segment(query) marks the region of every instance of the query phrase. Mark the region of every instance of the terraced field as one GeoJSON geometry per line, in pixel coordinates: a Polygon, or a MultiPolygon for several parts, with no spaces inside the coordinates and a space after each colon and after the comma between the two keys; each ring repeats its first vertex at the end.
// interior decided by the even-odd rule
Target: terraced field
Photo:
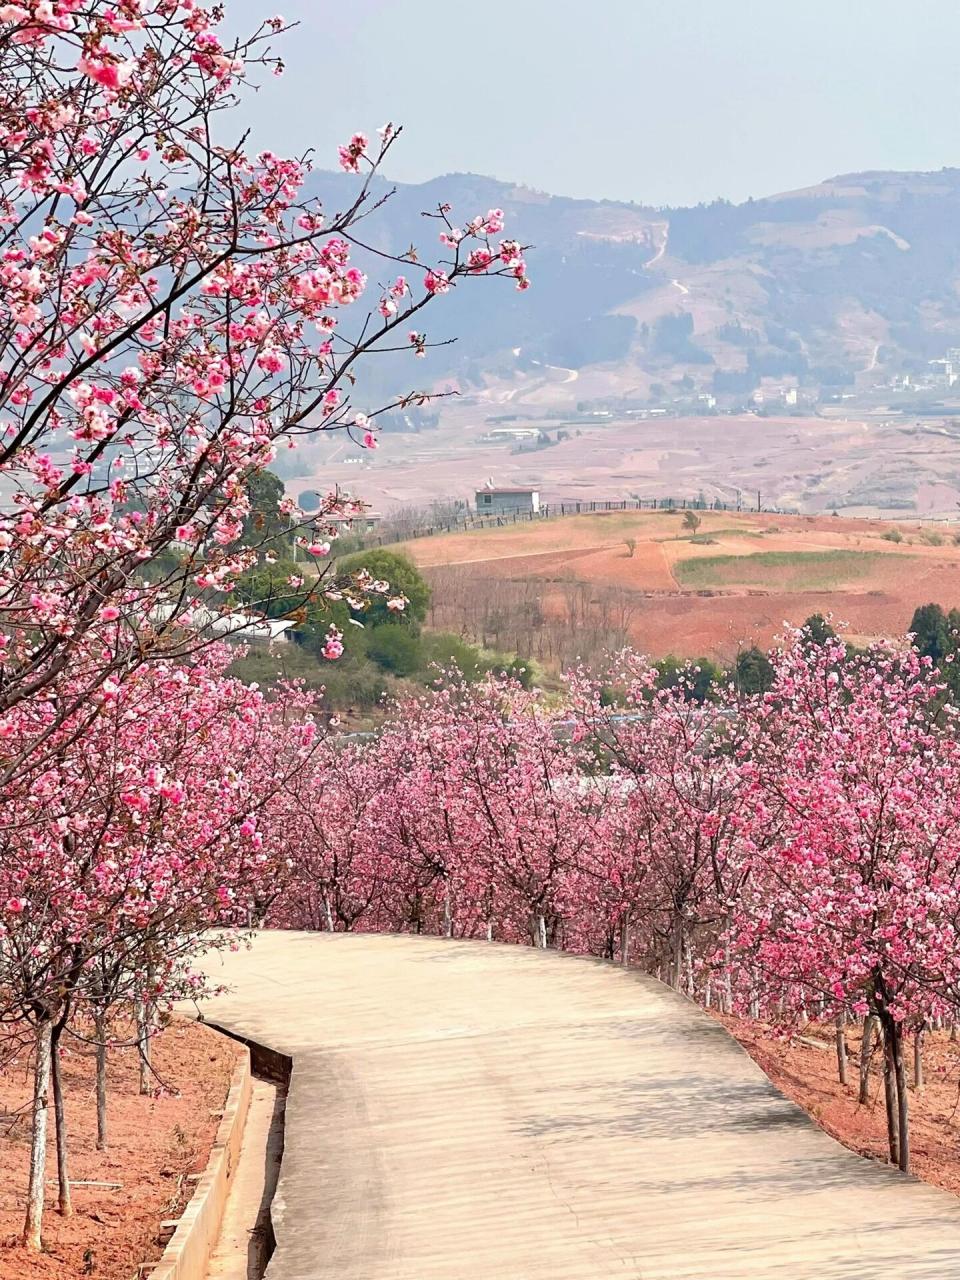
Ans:
{"type": "Polygon", "coordinates": [[[759,587],[783,591],[836,590],[847,584],[857,584],[873,569],[874,553],[839,549],[819,551],[764,551],[749,555],[704,555],[676,561],[674,570],[678,583],[687,588],[759,587]]]}
{"type": "Polygon", "coordinates": [[[848,624],[851,636],[858,640],[904,634],[917,604],[934,601],[950,608],[960,602],[960,525],[827,517],[793,517],[704,512],[695,535],[684,527],[681,514],[619,512],[584,516],[414,540],[404,545],[435,586],[435,626],[470,629],[471,610],[511,611],[519,596],[537,605],[541,616],[567,626],[586,626],[592,607],[609,611],[615,597],[626,638],[655,657],[665,655],[730,657],[740,646],[770,643],[786,623],[798,624],[817,611],[848,624]],[[575,590],[580,601],[574,618],[568,600],[575,590]]]}

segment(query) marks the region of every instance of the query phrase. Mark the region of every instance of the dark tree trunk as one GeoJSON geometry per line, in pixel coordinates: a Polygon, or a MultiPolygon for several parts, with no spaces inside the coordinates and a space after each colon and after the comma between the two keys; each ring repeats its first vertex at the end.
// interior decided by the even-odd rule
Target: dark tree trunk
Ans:
{"type": "Polygon", "coordinates": [[[443,935],[447,938],[452,938],[453,934],[452,901],[452,886],[448,877],[444,881],[443,918],[443,935]]]}
{"type": "Polygon", "coordinates": [[[884,1035],[884,1068],[883,1073],[889,1156],[892,1164],[899,1164],[899,1134],[895,1079],[892,1054],[889,1043],[884,1035]]]}
{"type": "Polygon", "coordinates": [[[671,969],[671,984],[676,990],[680,991],[682,980],[683,952],[684,939],[682,918],[678,914],[675,923],[673,946],[673,955],[671,969]]]}
{"type": "Polygon", "coordinates": [[[922,1051],[924,1030],[922,1027],[918,1027],[914,1036],[914,1088],[919,1093],[923,1088],[924,1084],[922,1051]]]}
{"type": "Polygon", "coordinates": [[[898,1107],[899,1157],[899,1167],[902,1172],[908,1173],[910,1168],[909,1120],[908,1111],[908,1090],[903,1055],[902,1031],[896,1025],[894,1041],[894,1062],[898,1107]]]}
{"type": "Polygon", "coordinates": [[[876,1026],[876,1017],[869,1013],[864,1019],[860,1057],[860,1079],[858,1101],[862,1106],[867,1104],[869,1097],[869,1071],[876,1026]]]}
{"type": "Polygon", "coordinates": [[[836,1022],[836,1047],[838,1067],[838,1075],[839,1083],[844,1086],[847,1084],[847,1057],[845,1037],[845,1018],[843,1014],[838,1014],[836,1022]]]}
{"type": "Polygon", "coordinates": [[[885,1008],[880,1015],[884,1036],[885,1056],[885,1097],[888,1114],[888,1135],[891,1130],[891,1111],[895,1117],[896,1136],[896,1157],[891,1143],[891,1159],[904,1172],[909,1172],[909,1135],[908,1094],[903,1055],[902,1029],[885,1008]]]}
{"type": "Polygon", "coordinates": [[[139,1056],[139,1092],[141,1096],[153,1096],[153,1080],[151,1068],[152,1034],[152,1007],[146,999],[142,999],[139,1004],[137,1018],[137,1040],[139,1056]]]}
{"type": "Polygon", "coordinates": [[[96,1087],[97,1131],[96,1146],[98,1150],[105,1150],[107,1145],[107,1091],[106,1082],[107,1060],[106,1027],[105,1017],[98,1014],[95,1019],[96,1051],[96,1087]]]}

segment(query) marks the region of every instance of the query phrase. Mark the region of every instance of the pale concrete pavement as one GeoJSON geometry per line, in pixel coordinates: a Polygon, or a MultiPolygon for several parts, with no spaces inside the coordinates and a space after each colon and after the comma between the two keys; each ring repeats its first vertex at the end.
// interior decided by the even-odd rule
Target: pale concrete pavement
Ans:
{"type": "Polygon", "coordinates": [[[266,1280],[756,1280],[944,1280],[960,1274],[960,1200],[845,1151],[781,1096],[718,1024],[654,981],[587,960],[524,948],[410,937],[263,933],[247,951],[211,960],[211,972],[235,989],[203,1006],[207,1018],[293,1057],[284,1156],[273,1216],[278,1243],[266,1280]]]}

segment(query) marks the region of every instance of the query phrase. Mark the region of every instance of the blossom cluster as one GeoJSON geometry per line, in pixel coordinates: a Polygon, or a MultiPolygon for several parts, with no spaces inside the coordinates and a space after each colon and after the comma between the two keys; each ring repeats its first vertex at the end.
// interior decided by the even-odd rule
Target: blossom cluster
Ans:
{"type": "MultiPolygon", "coordinates": [[[[496,210],[469,219],[451,240],[453,257],[433,264],[406,256],[364,321],[341,333],[343,314],[366,305],[369,263],[356,260],[350,227],[364,212],[370,183],[400,131],[385,125],[374,146],[359,132],[339,151],[345,168],[359,175],[358,192],[346,212],[332,217],[305,193],[312,162],[264,151],[254,156],[222,138],[224,120],[252,67],[278,67],[268,43],[284,23],[272,18],[245,41],[221,35],[222,13],[187,0],[32,1],[0,7],[0,484],[9,498],[0,509],[0,627],[6,649],[0,709],[55,683],[68,664],[77,688],[90,689],[156,651],[193,645],[197,619],[227,608],[237,579],[263,555],[250,500],[251,479],[306,435],[343,429],[369,449],[377,448],[376,410],[357,411],[356,361],[392,346],[426,302],[476,274],[501,275],[526,286],[526,268],[520,245],[502,239],[503,215],[496,210]]],[[[330,519],[358,509],[339,492],[308,517],[290,501],[283,514],[312,558],[328,557],[330,519]]],[[[410,344],[416,356],[428,351],[427,335],[418,329],[410,344]]]]}

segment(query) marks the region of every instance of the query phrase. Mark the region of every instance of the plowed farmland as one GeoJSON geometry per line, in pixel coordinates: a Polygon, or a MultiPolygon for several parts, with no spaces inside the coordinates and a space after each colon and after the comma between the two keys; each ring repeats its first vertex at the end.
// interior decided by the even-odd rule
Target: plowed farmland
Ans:
{"type": "Polygon", "coordinates": [[[594,607],[609,617],[614,596],[628,641],[652,655],[705,656],[727,659],[741,646],[768,645],[787,623],[798,624],[817,611],[847,624],[851,638],[860,641],[904,634],[916,605],[933,601],[947,608],[960,604],[960,525],[819,517],[700,513],[701,522],[695,533],[685,526],[682,513],[616,513],[574,517],[413,540],[404,545],[435,587],[434,625],[456,629],[457,612],[469,592],[474,609],[485,600],[507,612],[521,596],[543,620],[587,628],[594,607]],[[570,609],[571,594],[577,595],[577,610],[570,609]]]}

